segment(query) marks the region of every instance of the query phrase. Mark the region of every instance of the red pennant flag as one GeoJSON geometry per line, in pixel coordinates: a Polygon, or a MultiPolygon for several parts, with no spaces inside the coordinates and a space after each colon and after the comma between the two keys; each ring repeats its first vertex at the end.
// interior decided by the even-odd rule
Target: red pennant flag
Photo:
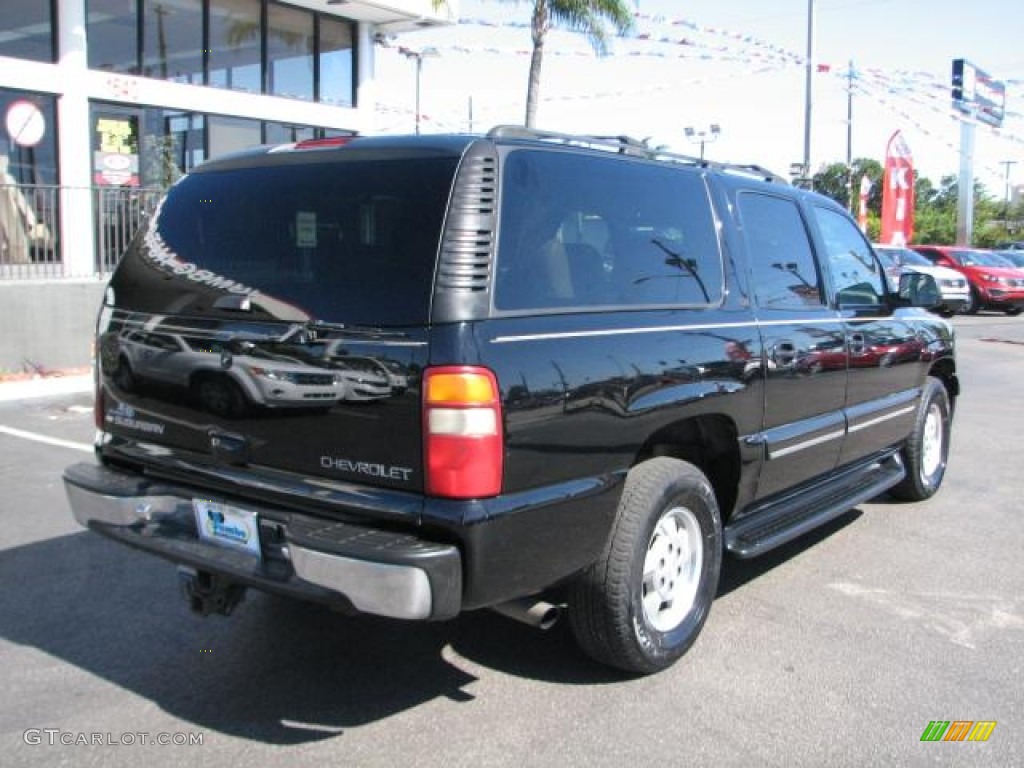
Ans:
{"type": "Polygon", "coordinates": [[[868,200],[872,184],[866,173],[861,178],[859,190],[858,213],[858,224],[862,232],[867,233],[868,207],[868,200]]]}

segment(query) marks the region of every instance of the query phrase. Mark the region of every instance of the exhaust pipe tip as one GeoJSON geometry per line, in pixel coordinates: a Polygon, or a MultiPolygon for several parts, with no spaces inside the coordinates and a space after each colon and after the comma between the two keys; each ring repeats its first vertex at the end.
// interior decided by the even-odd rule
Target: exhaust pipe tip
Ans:
{"type": "Polygon", "coordinates": [[[492,606],[491,610],[509,618],[542,630],[548,630],[556,624],[561,616],[562,608],[552,603],[534,598],[527,597],[514,600],[492,606]]]}

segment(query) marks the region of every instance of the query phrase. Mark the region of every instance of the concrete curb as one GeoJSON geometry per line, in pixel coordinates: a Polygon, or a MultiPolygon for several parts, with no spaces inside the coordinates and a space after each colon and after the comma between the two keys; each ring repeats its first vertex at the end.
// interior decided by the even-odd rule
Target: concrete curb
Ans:
{"type": "Polygon", "coordinates": [[[0,402],[9,402],[35,398],[91,392],[93,385],[93,374],[39,377],[30,379],[13,381],[0,382],[0,402]]]}

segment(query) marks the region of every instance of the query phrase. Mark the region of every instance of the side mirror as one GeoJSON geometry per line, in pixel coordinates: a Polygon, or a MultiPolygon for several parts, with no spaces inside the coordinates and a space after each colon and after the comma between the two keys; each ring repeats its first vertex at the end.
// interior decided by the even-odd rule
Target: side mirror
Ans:
{"type": "Polygon", "coordinates": [[[931,309],[937,308],[942,302],[941,293],[934,277],[929,274],[913,272],[900,275],[898,294],[901,301],[904,305],[931,309]]]}

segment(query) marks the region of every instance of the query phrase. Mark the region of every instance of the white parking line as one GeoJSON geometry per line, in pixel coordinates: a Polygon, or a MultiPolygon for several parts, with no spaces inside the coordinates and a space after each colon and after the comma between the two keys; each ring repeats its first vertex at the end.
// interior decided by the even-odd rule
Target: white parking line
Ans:
{"type": "Polygon", "coordinates": [[[60,447],[92,453],[94,449],[92,445],[69,441],[38,434],[0,425],[0,434],[5,434],[15,437],[60,447]]]}

